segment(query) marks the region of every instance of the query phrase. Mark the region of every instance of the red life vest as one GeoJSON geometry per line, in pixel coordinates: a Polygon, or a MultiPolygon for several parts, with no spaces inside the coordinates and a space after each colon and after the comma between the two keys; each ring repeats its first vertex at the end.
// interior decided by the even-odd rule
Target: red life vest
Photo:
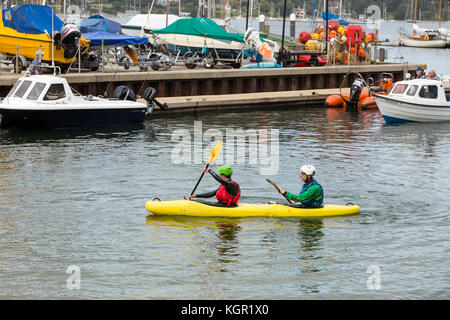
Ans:
{"type": "Polygon", "coordinates": [[[236,196],[232,197],[231,196],[226,189],[227,188],[223,185],[220,186],[216,193],[216,196],[217,200],[229,206],[232,205],[237,205],[239,198],[240,198],[241,190],[239,186],[235,181],[231,180],[232,182],[237,184],[238,188],[238,192],[236,196]]]}

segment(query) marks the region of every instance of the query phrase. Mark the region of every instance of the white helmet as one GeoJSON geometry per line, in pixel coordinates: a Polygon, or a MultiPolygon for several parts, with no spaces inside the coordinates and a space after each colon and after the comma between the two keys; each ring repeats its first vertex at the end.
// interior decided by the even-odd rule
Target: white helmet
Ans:
{"type": "Polygon", "coordinates": [[[310,165],[305,165],[301,167],[300,171],[301,173],[305,173],[308,176],[314,176],[314,175],[316,172],[316,170],[314,166],[310,165]]]}

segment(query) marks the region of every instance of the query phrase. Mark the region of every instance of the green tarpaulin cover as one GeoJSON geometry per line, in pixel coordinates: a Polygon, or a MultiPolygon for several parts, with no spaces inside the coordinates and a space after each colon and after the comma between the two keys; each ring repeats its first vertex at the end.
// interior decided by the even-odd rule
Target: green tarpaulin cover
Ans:
{"type": "Polygon", "coordinates": [[[167,34],[184,34],[207,37],[217,39],[222,39],[240,42],[244,42],[243,38],[244,34],[235,33],[231,33],[227,32],[216,23],[212,20],[207,18],[186,18],[184,19],[179,19],[174,22],[165,28],[151,31],[154,33],[167,34]]]}

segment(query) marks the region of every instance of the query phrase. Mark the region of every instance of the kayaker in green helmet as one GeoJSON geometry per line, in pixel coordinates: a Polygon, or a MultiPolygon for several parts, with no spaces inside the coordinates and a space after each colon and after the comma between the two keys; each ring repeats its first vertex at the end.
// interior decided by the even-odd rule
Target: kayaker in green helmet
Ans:
{"type": "Polygon", "coordinates": [[[316,172],[315,166],[309,165],[303,165],[300,170],[300,177],[304,184],[301,191],[299,195],[292,194],[280,188],[279,193],[284,195],[292,204],[299,202],[301,203],[302,207],[313,208],[323,207],[323,201],[324,195],[322,186],[313,178],[316,172]]]}
{"type": "Polygon", "coordinates": [[[215,196],[220,204],[226,206],[236,206],[240,197],[241,191],[238,183],[237,183],[230,178],[233,172],[231,166],[227,165],[224,165],[218,168],[218,173],[216,173],[209,168],[203,168],[203,172],[209,172],[221,185],[219,188],[213,191],[197,195],[193,194],[189,195],[188,199],[195,198],[209,198],[215,196]]]}

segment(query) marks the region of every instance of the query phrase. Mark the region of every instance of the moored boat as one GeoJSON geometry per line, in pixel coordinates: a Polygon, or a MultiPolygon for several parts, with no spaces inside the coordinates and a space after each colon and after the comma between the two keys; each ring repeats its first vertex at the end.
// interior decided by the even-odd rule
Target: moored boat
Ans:
{"type": "Polygon", "coordinates": [[[444,39],[436,38],[436,37],[432,39],[423,37],[416,37],[405,35],[404,34],[400,36],[399,45],[404,46],[410,47],[429,48],[445,48],[447,45],[447,41],[444,39]]]}
{"type": "Polygon", "coordinates": [[[354,215],[360,213],[360,207],[354,204],[342,205],[326,204],[320,208],[302,208],[287,204],[270,203],[266,204],[255,204],[243,203],[233,207],[228,207],[220,206],[215,204],[191,200],[184,200],[162,201],[151,200],[146,202],[146,209],[154,215],[171,215],[211,217],[274,217],[297,218],[327,217],[336,216],[354,215]]]}
{"type": "Polygon", "coordinates": [[[132,91],[124,86],[117,87],[113,99],[107,99],[99,97],[74,95],[66,79],[57,76],[41,75],[26,75],[19,79],[9,93],[7,97],[0,102],[0,127],[57,128],[94,127],[115,124],[143,122],[145,116],[153,106],[155,90],[148,87],[144,95],[148,104],[136,102],[132,91]]]}
{"type": "Polygon", "coordinates": [[[435,122],[450,121],[450,84],[444,81],[424,79],[415,79],[413,80],[401,81],[397,82],[387,96],[375,94],[375,100],[382,115],[387,124],[413,121],[416,122],[435,122]]]}

